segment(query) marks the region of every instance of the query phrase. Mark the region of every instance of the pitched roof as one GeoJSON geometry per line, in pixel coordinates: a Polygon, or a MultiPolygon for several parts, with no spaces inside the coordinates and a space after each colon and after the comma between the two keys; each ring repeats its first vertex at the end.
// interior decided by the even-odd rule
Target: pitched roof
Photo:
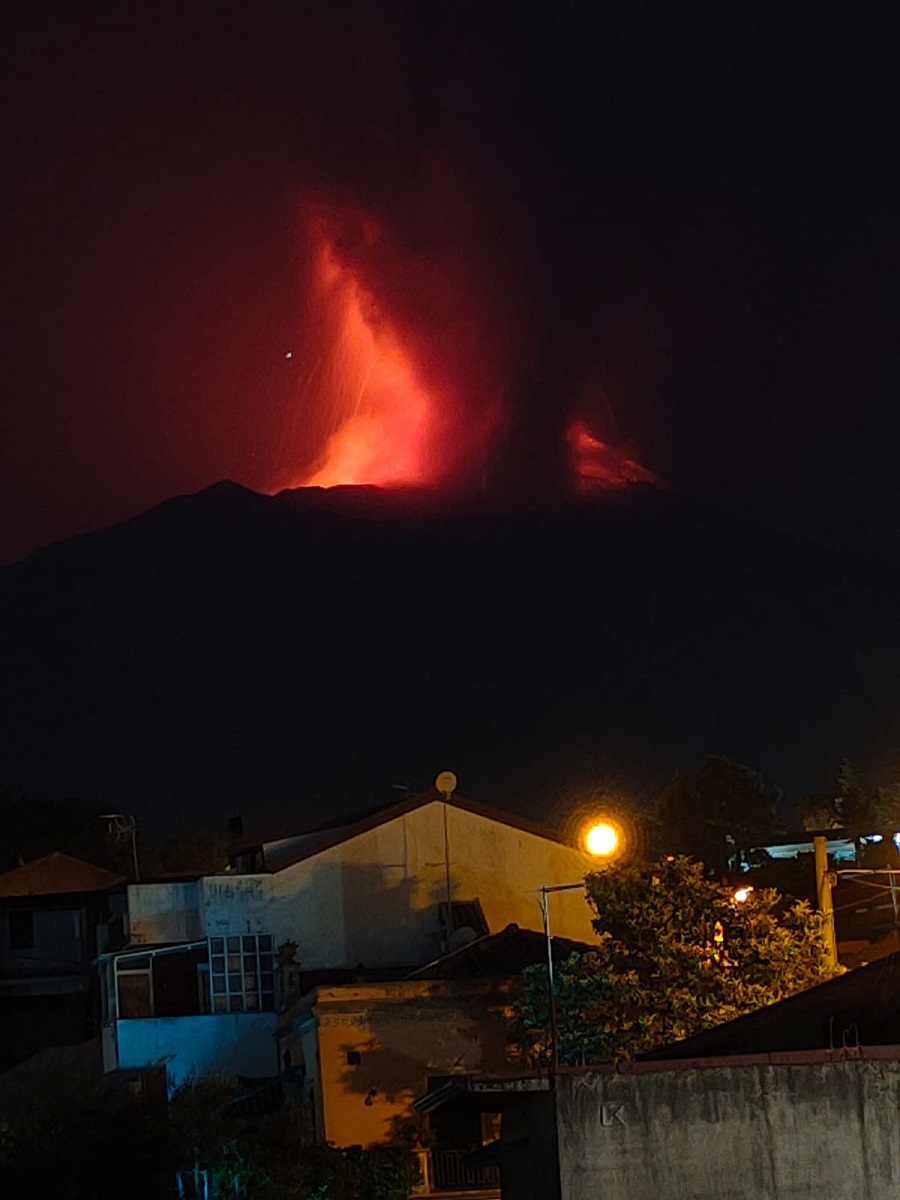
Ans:
{"type": "Polygon", "coordinates": [[[555,842],[566,844],[557,832],[505,810],[494,808],[455,793],[449,800],[433,788],[391,805],[370,811],[357,820],[283,838],[243,847],[231,853],[232,860],[252,849],[263,848],[267,868],[275,871],[283,869],[434,802],[445,802],[456,808],[555,842]]]}
{"type": "Polygon", "coordinates": [[[124,878],[95,865],[59,852],[53,852],[0,875],[0,898],[13,898],[94,892],[108,890],[124,882],[124,878]]]}
{"type": "Polygon", "coordinates": [[[640,1057],[647,1060],[697,1058],[865,1046],[900,1044],[900,956],[898,952],[783,1000],[679,1042],[655,1050],[640,1057]]]}
{"type": "MultiPolygon", "coordinates": [[[[521,928],[514,922],[495,934],[486,935],[411,973],[407,979],[499,979],[518,975],[529,966],[546,962],[547,952],[545,935],[541,932],[521,928]]],[[[596,945],[553,936],[553,958],[560,963],[573,953],[582,953],[598,949],[596,945]]]]}

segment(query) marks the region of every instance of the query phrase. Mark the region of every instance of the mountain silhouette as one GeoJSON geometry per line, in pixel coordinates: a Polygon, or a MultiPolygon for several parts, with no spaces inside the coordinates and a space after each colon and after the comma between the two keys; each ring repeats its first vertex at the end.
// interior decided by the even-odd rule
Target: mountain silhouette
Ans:
{"type": "Polygon", "coordinates": [[[226,813],[242,812],[252,826],[295,828],[429,784],[439,769],[453,768],[467,793],[545,819],[575,786],[600,782],[643,793],[708,753],[722,753],[753,766],[791,793],[821,788],[842,755],[868,755],[892,723],[900,681],[896,578],[889,569],[736,522],[649,486],[532,509],[485,501],[451,504],[427,493],[304,488],[269,497],[223,483],[159,505],[135,519],[54,545],[0,572],[2,748],[0,786],[31,793],[101,798],[163,829],[184,822],[224,825],[226,813]]]}

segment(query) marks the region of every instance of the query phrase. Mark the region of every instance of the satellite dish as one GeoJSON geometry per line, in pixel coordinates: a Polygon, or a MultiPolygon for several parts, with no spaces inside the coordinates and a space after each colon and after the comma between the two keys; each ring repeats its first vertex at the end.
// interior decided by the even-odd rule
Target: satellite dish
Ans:
{"type": "Polygon", "coordinates": [[[437,775],[434,783],[435,789],[448,801],[456,789],[458,782],[456,775],[451,771],[443,771],[437,775]]]}
{"type": "Polygon", "coordinates": [[[452,933],[449,944],[451,950],[457,950],[469,945],[478,939],[478,934],[471,926],[463,926],[452,933]]]}

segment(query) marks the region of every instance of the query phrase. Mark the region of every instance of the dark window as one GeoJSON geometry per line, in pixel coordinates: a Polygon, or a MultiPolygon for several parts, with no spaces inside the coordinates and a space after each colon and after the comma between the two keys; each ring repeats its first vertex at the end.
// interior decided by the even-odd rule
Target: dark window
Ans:
{"type": "Polygon", "coordinates": [[[11,950],[21,950],[34,949],[34,914],[30,911],[15,911],[9,913],[9,942],[11,950]]]}
{"type": "Polygon", "coordinates": [[[357,1050],[347,1050],[347,1064],[351,1066],[358,1066],[361,1062],[361,1052],[357,1050]]]}

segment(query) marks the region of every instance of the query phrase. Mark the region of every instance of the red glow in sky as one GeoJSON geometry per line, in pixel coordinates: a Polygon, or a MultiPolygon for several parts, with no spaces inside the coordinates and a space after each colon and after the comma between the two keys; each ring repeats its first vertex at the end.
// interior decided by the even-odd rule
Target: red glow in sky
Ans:
{"type": "MultiPolygon", "coordinates": [[[[450,370],[435,370],[431,343],[448,325],[416,328],[415,313],[397,308],[395,282],[406,266],[394,247],[386,248],[380,223],[358,210],[320,206],[307,212],[306,237],[311,250],[308,304],[313,315],[315,350],[308,354],[304,388],[310,427],[306,433],[318,452],[309,466],[288,486],[376,485],[381,486],[438,486],[465,472],[472,462],[487,464],[504,405],[472,393],[460,355],[465,353],[466,335],[458,336],[450,370]],[[385,305],[380,294],[386,279],[394,306],[385,305]]],[[[666,484],[619,449],[595,437],[581,420],[575,420],[567,430],[571,468],[578,490],[621,489],[639,483],[666,484]]],[[[433,268],[422,295],[441,287],[442,271],[433,268]]],[[[478,486],[491,486],[481,470],[478,486]]]]}

